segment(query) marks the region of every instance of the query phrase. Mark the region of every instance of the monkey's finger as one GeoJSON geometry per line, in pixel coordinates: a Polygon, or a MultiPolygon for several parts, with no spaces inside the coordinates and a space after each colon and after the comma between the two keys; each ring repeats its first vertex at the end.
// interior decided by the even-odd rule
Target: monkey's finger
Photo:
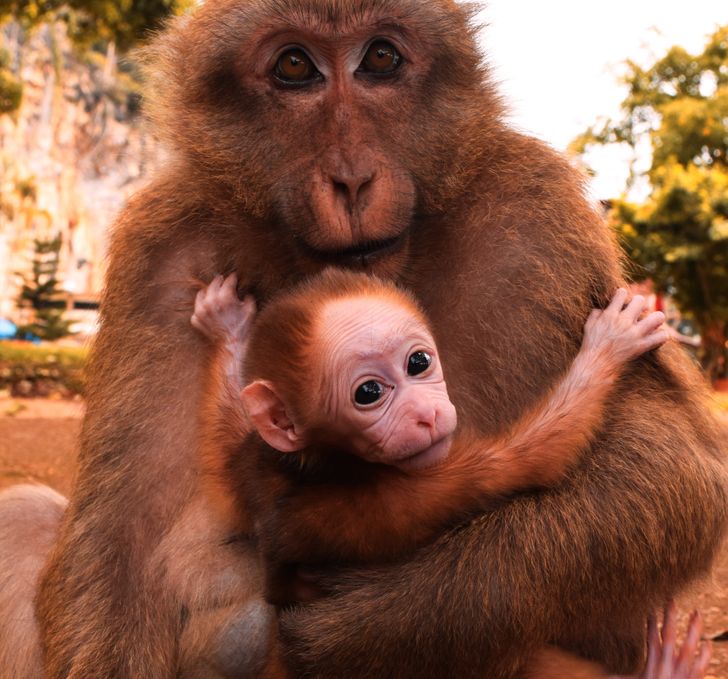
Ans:
{"type": "Polygon", "coordinates": [[[204,308],[206,299],[206,288],[201,288],[197,293],[195,297],[194,306],[194,313],[199,315],[200,311],[201,313],[204,308]]]}
{"type": "Polygon", "coordinates": [[[208,287],[209,293],[212,295],[217,295],[219,292],[224,282],[224,277],[221,275],[216,275],[213,279],[208,287]]]}
{"type": "Polygon", "coordinates": [[[640,354],[663,346],[670,338],[668,331],[663,329],[664,330],[658,330],[648,335],[637,343],[637,347],[640,354]]]}
{"type": "Polygon", "coordinates": [[[661,653],[661,643],[656,620],[655,615],[651,613],[648,619],[648,655],[645,670],[641,676],[645,678],[650,678],[655,675],[661,653]]]}
{"type": "Polygon", "coordinates": [[[676,632],[676,616],[674,603],[670,601],[665,608],[661,632],[662,642],[662,665],[670,667],[673,665],[675,654],[676,632]]]}
{"type": "Polygon", "coordinates": [[[588,317],[585,325],[589,326],[597,321],[602,315],[603,311],[599,309],[592,309],[588,317]]]}
{"type": "Polygon", "coordinates": [[[628,291],[624,288],[620,288],[615,292],[614,296],[605,311],[616,313],[620,312],[623,307],[628,295],[628,291]]]}
{"type": "Polygon", "coordinates": [[[255,315],[257,312],[257,305],[255,300],[252,295],[246,295],[241,302],[241,306],[243,313],[249,316],[255,315]]]}
{"type": "Polygon", "coordinates": [[[645,334],[650,333],[662,326],[665,320],[665,314],[660,311],[656,311],[649,314],[644,318],[638,321],[636,325],[640,331],[645,334]]]}
{"type": "Polygon", "coordinates": [[[636,295],[629,303],[622,313],[628,321],[633,322],[637,319],[644,309],[646,301],[642,295],[636,295]]]}
{"type": "Polygon", "coordinates": [[[694,611],[691,615],[685,640],[680,648],[677,659],[677,664],[678,668],[689,668],[692,663],[699,644],[702,631],[702,619],[698,612],[694,611]]]}
{"type": "Polygon", "coordinates": [[[231,275],[224,279],[220,289],[221,296],[227,297],[234,300],[234,301],[238,301],[237,292],[237,277],[235,273],[231,274],[231,275]]]}
{"type": "Polygon", "coordinates": [[[692,668],[688,679],[703,679],[708,669],[712,655],[712,645],[709,641],[705,643],[701,644],[699,656],[695,664],[692,668]]]}

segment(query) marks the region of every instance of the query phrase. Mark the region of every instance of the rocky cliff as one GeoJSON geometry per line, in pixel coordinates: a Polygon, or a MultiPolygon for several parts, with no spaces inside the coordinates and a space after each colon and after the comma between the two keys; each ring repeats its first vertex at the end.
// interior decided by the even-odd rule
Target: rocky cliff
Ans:
{"type": "Polygon", "coordinates": [[[97,298],[102,282],[109,225],[129,195],[145,182],[156,163],[159,148],[139,113],[139,81],[132,61],[118,61],[113,45],[80,51],[70,43],[63,23],[43,24],[28,34],[15,22],[0,27],[0,49],[5,48],[7,69],[23,84],[20,108],[12,114],[0,115],[0,316],[16,316],[17,272],[26,269],[32,255],[34,239],[46,239],[61,233],[63,240],[60,279],[69,296],[91,301],[97,298]]]}

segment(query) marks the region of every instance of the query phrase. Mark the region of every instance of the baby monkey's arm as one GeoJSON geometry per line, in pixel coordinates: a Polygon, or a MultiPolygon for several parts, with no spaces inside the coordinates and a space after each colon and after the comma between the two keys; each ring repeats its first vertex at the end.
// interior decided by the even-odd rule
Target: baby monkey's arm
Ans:
{"type": "Polygon", "coordinates": [[[433,534],[448,524],[463,519],[467,512],[484,510],[496,497],[530,487],[553,485],[561,480],[590,442],[601,424],[607,397],[628,361],[667,341],[663,313],[656,312],[641,318],[645,299],[637,296],[624,308],[627,292],[621,288],[605,311],[593,311],[587,320],[582,346],[570,369],[534,408],[501,437],[488,439],[465,433],[458,434],[448,458],[440,465],[416,472],[405,472],[392,468],[383,468],[374,482],[356,487],[304,487],[289,499],[277,518],[281,531],[274,557],[282,561],[329,559],[367,561],[400,555],[429,540],[433,534]]]}
{"type": "Polygon", "coordinates": [[[568,371],[542,400],[506,434],[493,441],[484,441],[475,445],[488,453],[474,462],[478,467],[476,484],[481,492],[496,495],[531,486],[547,486],[557,483],[593,439],[603,420],[605,406],[614,384],[630,360],[665,343],[668,337],[662,312],[653,312],[641,318],[645,304],[644,297],[636,296],[624,307],[628,291],[619,289],[607,309],[592,311],[586,323],[581,349],[568,371]]]}
{"type": "Polygon", "coordinates": [[[237,279],[234,274],[226,278],[218,276],[205,288],[201,289],[196,296],[191,324],[211,341],[213,347],[207,372],[206,390],[201,411],[200,446],[206,469],[216,475],[222,483],[229,471],[225,469],[225,461],[233,456],[243,439],[250,431],[250,425],[240,398],[240,392],[244,385],[243,371],[245,355],[256,310],[255,300],[247,295],[241,302],[237,295],[237,279]]]}

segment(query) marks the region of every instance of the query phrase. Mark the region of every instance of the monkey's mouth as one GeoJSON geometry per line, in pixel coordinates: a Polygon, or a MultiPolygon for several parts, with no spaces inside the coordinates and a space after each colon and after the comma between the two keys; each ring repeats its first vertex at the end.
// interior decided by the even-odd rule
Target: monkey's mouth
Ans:
{"type": "Polygon", "coordinates": [[[450,434],[433,443],[432,445],[405,458],[390,463],[402,469],[412,471],[419,471],[436,465],[448,457],[453,439],[453,436],[450,434]]]}
{"type": "Polygon", "coordinates": [[[393,238],[365,241],[350,247],[335,249],[324,249],[311,246],[302,238],[297,239],[299,246],[307,256],[324,264],[352,267],[363,267],[372,262],[397,252],[404,245],[406,232],[402,232],[393,238]]]}

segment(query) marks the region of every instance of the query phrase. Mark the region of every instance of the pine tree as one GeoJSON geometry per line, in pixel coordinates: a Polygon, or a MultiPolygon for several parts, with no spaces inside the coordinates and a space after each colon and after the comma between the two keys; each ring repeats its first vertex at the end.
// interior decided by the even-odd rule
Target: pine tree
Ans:
{"type": "Polygon", "coordinates": [[[57,275],[59,263],[59,256],[62,243],[60,234],[49,240],[35,239],[31,273],[23,277],[23,284],[18,300],[20,308],[30,308],[34,310],[34,322],[18,328],[18,337],[35,336],[45,340],[55,340],[71,334],[69,321],[63,319],[64,309],[56,307],[56,300],[61,291],[57,275]]]}

